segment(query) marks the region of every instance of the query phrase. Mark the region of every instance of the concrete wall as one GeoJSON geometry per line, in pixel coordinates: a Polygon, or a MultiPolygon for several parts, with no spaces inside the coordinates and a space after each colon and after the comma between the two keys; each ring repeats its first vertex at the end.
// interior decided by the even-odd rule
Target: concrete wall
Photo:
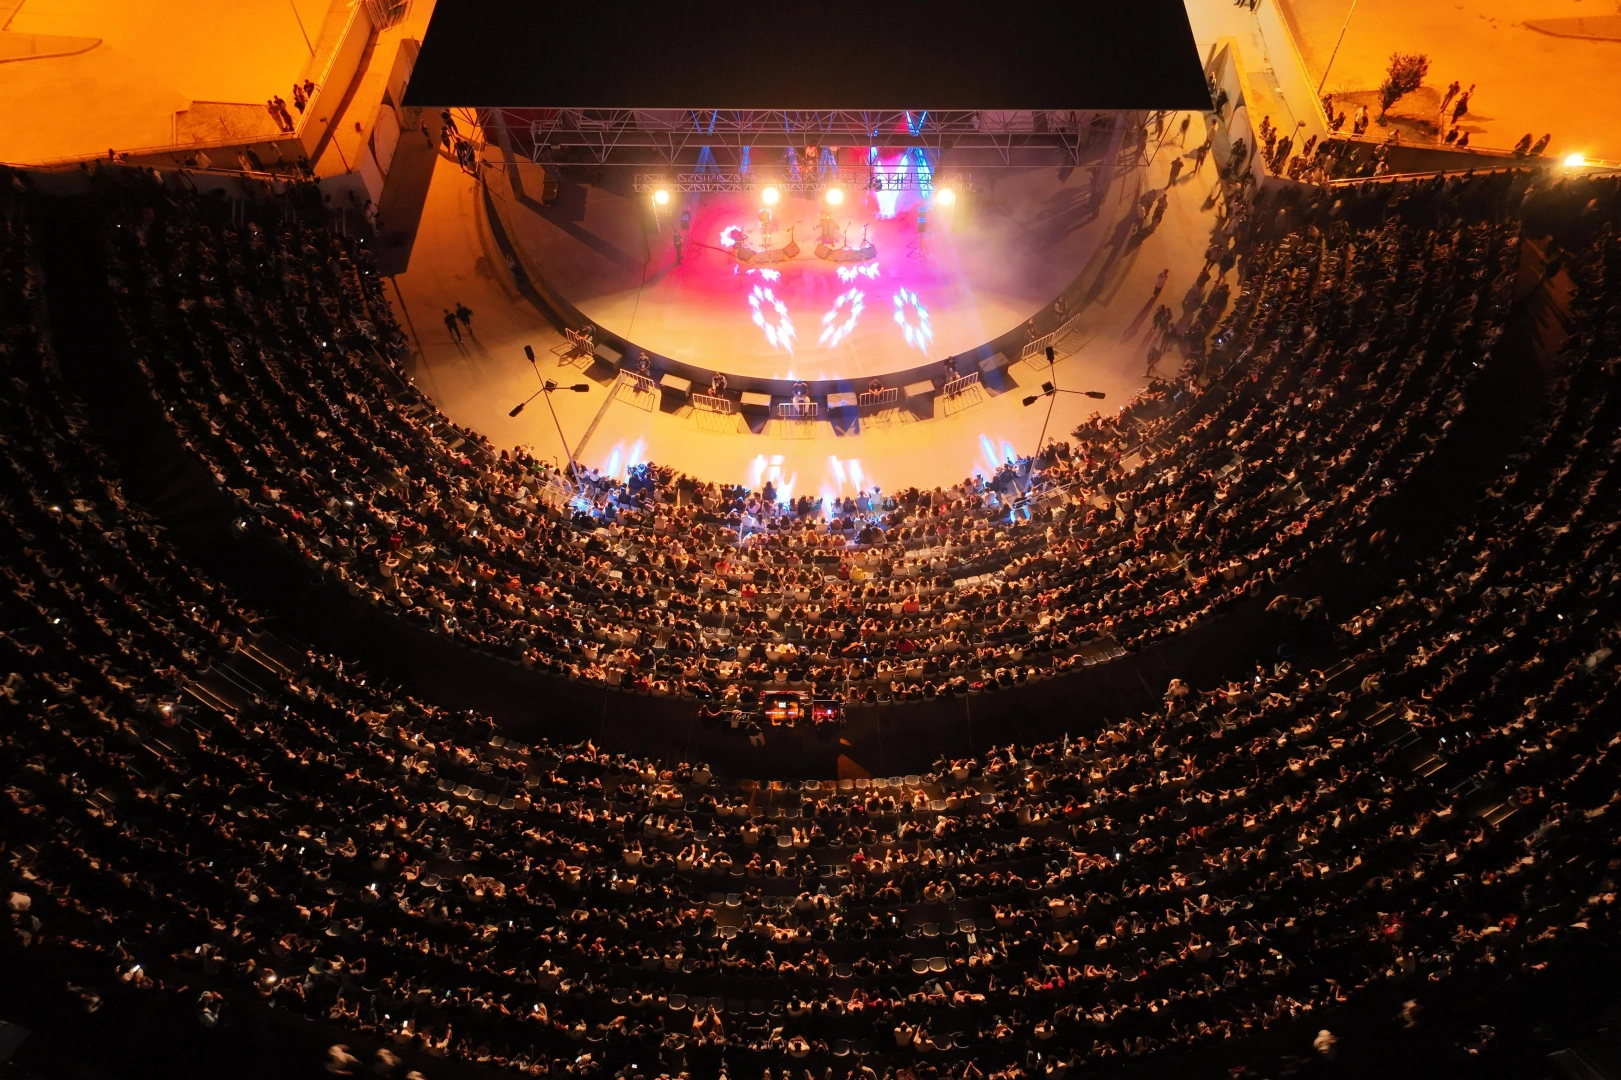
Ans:
{"type": "Polygon", "coordinates": [[[1326,134],[1326,124],[1314,81],[1296,44],[1278,0],[1261,0],[1256,10],[1256,16],[1272,71],[1295,122],[1304,121],[1306,125],[1296,143],[1314,134],[1321,138],[1326,134]]]}
{"type": "Polygon", "coordinates": [[[305,119],[298,133],[305,155],[313,159],[332,122],[336,119],[358,71],[373,30],[369,15],[362,4],[349,9],[333,40],[329,40],[329,31],[324,27],[322,41],[307,78],[318,84],[304,115],[305,119]]]}

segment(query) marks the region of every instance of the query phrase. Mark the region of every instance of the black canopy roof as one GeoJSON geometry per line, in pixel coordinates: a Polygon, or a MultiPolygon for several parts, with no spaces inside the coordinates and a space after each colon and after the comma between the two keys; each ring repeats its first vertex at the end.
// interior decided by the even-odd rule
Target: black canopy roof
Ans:
{"type": "Polygon", "coordinates": [[[1209,98],[1183,0],[818,0],[812,3],[745,0],[438,0],[406,97],[406,105],[472,107],[813,110],[997,110],[1208,109],[1209,98]]]}

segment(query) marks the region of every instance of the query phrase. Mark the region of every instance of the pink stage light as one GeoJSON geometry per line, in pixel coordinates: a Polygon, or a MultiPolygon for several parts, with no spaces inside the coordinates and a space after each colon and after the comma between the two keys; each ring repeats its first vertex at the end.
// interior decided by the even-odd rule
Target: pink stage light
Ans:
{"type": "Polygon", "coordinates": [[[828,348],[836,347],[852,333],[864,309],[864,295],[860,289],[850,289],[835,298],[834,306],[822,318],[822,330],[819,337],[819,344],[828,348]]]}
{"type": "Polygon", "coordinates": [[[872,279],[878,279],[880,272],[880,264],[876,261],[865,265],[853,266],[840,265],[836,267],[836,273],[841,281],[847,284],[855,281],[861,277],[872,279]]]}
{"type": "Polygon", "coordinates": [[[771,288],[755,284],[751,290],[748,301],[751,309],[751,319],[763,332],[769,345],[774,349],[784,349],[792,354],[796,332],[786,304],[776,298],[771,288]]]}

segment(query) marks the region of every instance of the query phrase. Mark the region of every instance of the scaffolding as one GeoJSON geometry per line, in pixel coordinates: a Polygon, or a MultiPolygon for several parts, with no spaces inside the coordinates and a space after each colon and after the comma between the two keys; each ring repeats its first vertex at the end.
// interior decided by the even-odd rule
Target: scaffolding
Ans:
{"type": "Polygon", "coordinates": [[[869,151],[919,149],[935,159],[951,150],[988,150],[1010,167],[1018,150],[1034,149],[1057,151],[1064,163],[1076,167],[1094,158],[1113,141],[1117,128],[1141,127],[1147,115],[1139,111],[1019,111],[847,110],[818,111],[681,109],[496,108],[479,110],[481,125],[504,127],[514,151],[538,163],[553,161],[669,167],[685,163],[697,164],[702,150],[717,171],[746,171],[752,153],[761,150],[791,151],[799,174],[816,173],[823,167],[822,149],[860,148],[869,151]]]}

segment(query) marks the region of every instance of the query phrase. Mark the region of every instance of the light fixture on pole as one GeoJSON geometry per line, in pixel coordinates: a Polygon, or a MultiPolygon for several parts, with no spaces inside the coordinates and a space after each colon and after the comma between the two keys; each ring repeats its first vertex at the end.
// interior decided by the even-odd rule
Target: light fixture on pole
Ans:
{"type": "Polygon", "coordinates": [[[1046,397],[1050,397],[1063,393],[1074,394],[1100,400],[1105,399],[1106,393],[1098,391],[1083,391],[1057,388],[1051,382],[1042,384],[1042,390],[1041,394],[1026,396],[1023,400],[1023,406],[1029,406],[1046,397]]]}
{"type": "Polygon", "coordinates": [[[1352,0],[1334,48],[1326,65],[1317,90],[1317,96],[1320,102],[1327,79],[1347,31],[1348,27],[1357,5],[1358,0],[1352,0]]]}
{"type": "Polygon", "coordinates": [[[541,378],[536,363],[532,346],[525,345],[525,353],[542,384],[538,390],[510,410],[509,416],[514,418],[520,415],[528,404],[538,396],[545,395],[549,411],[570,464],[572,477],[578,479],[579,471],[551,401],[551,395],[560,390],[586,394],[590,388],[589,383],[577,383],[567,386],[562,386],[551,380],[541,378]]]}

